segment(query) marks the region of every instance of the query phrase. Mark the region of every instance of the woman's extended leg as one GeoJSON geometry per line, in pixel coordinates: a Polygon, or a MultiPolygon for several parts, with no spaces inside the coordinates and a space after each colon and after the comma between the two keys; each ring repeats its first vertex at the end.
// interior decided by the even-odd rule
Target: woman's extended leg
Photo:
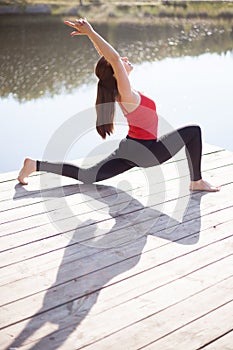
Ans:
{"type": "MultiPolygon", "coordinates": [[[[33,172],[38,171],[43,171],[53,173],[59,175],[70,177],[81,181],[85,183],[91,183],[101,181],[113,177],[130,169],[136,165],[129,160],[121,158],[119,155],[119,148],[115,152],[95,165],[91,167],[87,168],[81,168],[77,166],[71,164],[59,162],[37,161],[27,158],[24,160],[24,165],[19,174],[18,179],[21,184],[26,185],[28,176],[33,172]]],[[[125,139],[120,143],[124,143],[125,139]]]]}
{"type": "Polygon", "coordinates": [[[102,161],[91,167],[87,168],[80,168],[74,165],[66,163],[56,163],[44,161],[36,161],[37,166],[36,171],[44,171],[53,173],[64,176],[70,177],[83,182],[84,183],[92,183],[104,180],[113,177],[126,171],[134,167],[134,164],[126,161],[120,158],[107,158],[102,161]]]}
{"type": "Polygon", "coordinates": [[[110,178],[130,169],[135,166],[153,166],[161,164],[175,155],[181,148],[185,146],[190,172],[191,181],[190,190],[216,191],[220,188],[212,186],[202,179],[201,174],[201,162],[202,144],[200,127],[196,126],[187,126],[170,133],[157,140],[153,140],[137,142],[124,139],[120,144],[119,148],[108,157],[92,167],[86,169],[80,168],[71,164],[36,161],[29,159],[25,159],[24,166],[20,172],[18,179],[22,184],[27,184],[26,178],[34,171],[44,171],[70,177],[81,181],[85,183],[92,183],[110,178]],[[142,150],[149,149],[153,155],[152,158],[148,153],[142,150]],[[138,143],[142,146],[137,148],[138,143]],[[151,158],[147,160],[147,155],[151,158]]]}

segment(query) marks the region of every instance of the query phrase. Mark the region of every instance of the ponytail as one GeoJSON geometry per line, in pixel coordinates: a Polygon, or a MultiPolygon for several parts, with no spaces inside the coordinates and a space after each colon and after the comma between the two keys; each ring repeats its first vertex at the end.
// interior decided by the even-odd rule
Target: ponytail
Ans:
{"type": "Polygon", "coordinates": [[[96,70],[96,74],[99,79],[97,88],[96,109],[97,118],[96,123],[96,127],[97,131],[104,140],[107,135],[111,135],[114,130],[114,124],[113,124],[115,113],[115,101],[118,94],[117,83],[116,78],[112,75],[114,74],[113,70],[111,66],[103,56],[97,63],[96,70]]]}

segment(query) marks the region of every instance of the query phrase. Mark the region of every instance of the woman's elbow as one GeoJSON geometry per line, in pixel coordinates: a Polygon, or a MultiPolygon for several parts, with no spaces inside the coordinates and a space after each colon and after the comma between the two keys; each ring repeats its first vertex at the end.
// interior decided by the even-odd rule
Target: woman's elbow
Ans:
{"type": "Polygon", "coordinates": [[[113,65],[117,63],[121,58],[119,54],[117,53],[112,54],[111,57],[110,55],[108,59],[106,56],[107,61],[111,64],[113,65]]]}

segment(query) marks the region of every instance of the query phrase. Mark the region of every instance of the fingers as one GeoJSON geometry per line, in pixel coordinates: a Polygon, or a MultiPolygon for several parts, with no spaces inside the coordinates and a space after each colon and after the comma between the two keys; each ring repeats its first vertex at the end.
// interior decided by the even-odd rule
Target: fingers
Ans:
{"type": "Polygon", "coordinates": [[[75,23],[74,23],[70,21],[66,20],[65,22],[64,20],[64,24],[65,24],[73,28],[75,28],[75,23]]]}
{"type": "Polygon", "coordinates": [[[78,22],[78,20],[75,20],[75,23],[67,20],[63,22],[65,23],[63,24],[65,24],[72,28],[77,29],[69,34],[73,37],[80,34],[77,28],[78,22]]]}
{"type": "Polygon", "coordinates": [[[72,36],[72,37],[77,35],[81,35],[80,34],[78,31],[74,31],[69,34],[72,36]]]}
{"type": "Polygon", "coordinates": [[[92,27],[91,26],[85,18],[81,18],[73,21],[65,20],[64,23],[65,24],[76,30],[74,31],[70,34],[72,37],[78,35],[87,35],[92,31],[92,27]]]}
{"type": "Polygon", "coordinates": [[[85,18],[81,18],[79,19],[75,19],[75,21],[74,22],[67,20],[64,21],[64,25],[65,24],[73,28],[77,28],[75,27],[81,25],[81,26],[87,23],[87,20],[85,18]]]}
{"type": "Polygon", "coordinates": [[[76,19],[75,22],[76,24],[81,25],[82,25],[86,23],[85,19],[79,18],[81,19],[76,19]]]}

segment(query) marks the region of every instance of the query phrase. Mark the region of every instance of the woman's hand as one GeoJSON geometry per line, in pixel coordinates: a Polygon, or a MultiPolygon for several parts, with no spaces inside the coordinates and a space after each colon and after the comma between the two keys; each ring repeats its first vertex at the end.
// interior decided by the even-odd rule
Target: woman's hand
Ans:
{"type": "Polygon", "coordinates": [[[74,22],[68,21],[69,20],[64,21],[64,25],[65,24],[77,30],[74,31],[70,33],[71,36],[82,35],[88,35],[92,33],[93,32],[93,28],[92,27],[88,22],[86,19],[82,19],[81,17],[81,19],[73,21],[74,22]]]}

